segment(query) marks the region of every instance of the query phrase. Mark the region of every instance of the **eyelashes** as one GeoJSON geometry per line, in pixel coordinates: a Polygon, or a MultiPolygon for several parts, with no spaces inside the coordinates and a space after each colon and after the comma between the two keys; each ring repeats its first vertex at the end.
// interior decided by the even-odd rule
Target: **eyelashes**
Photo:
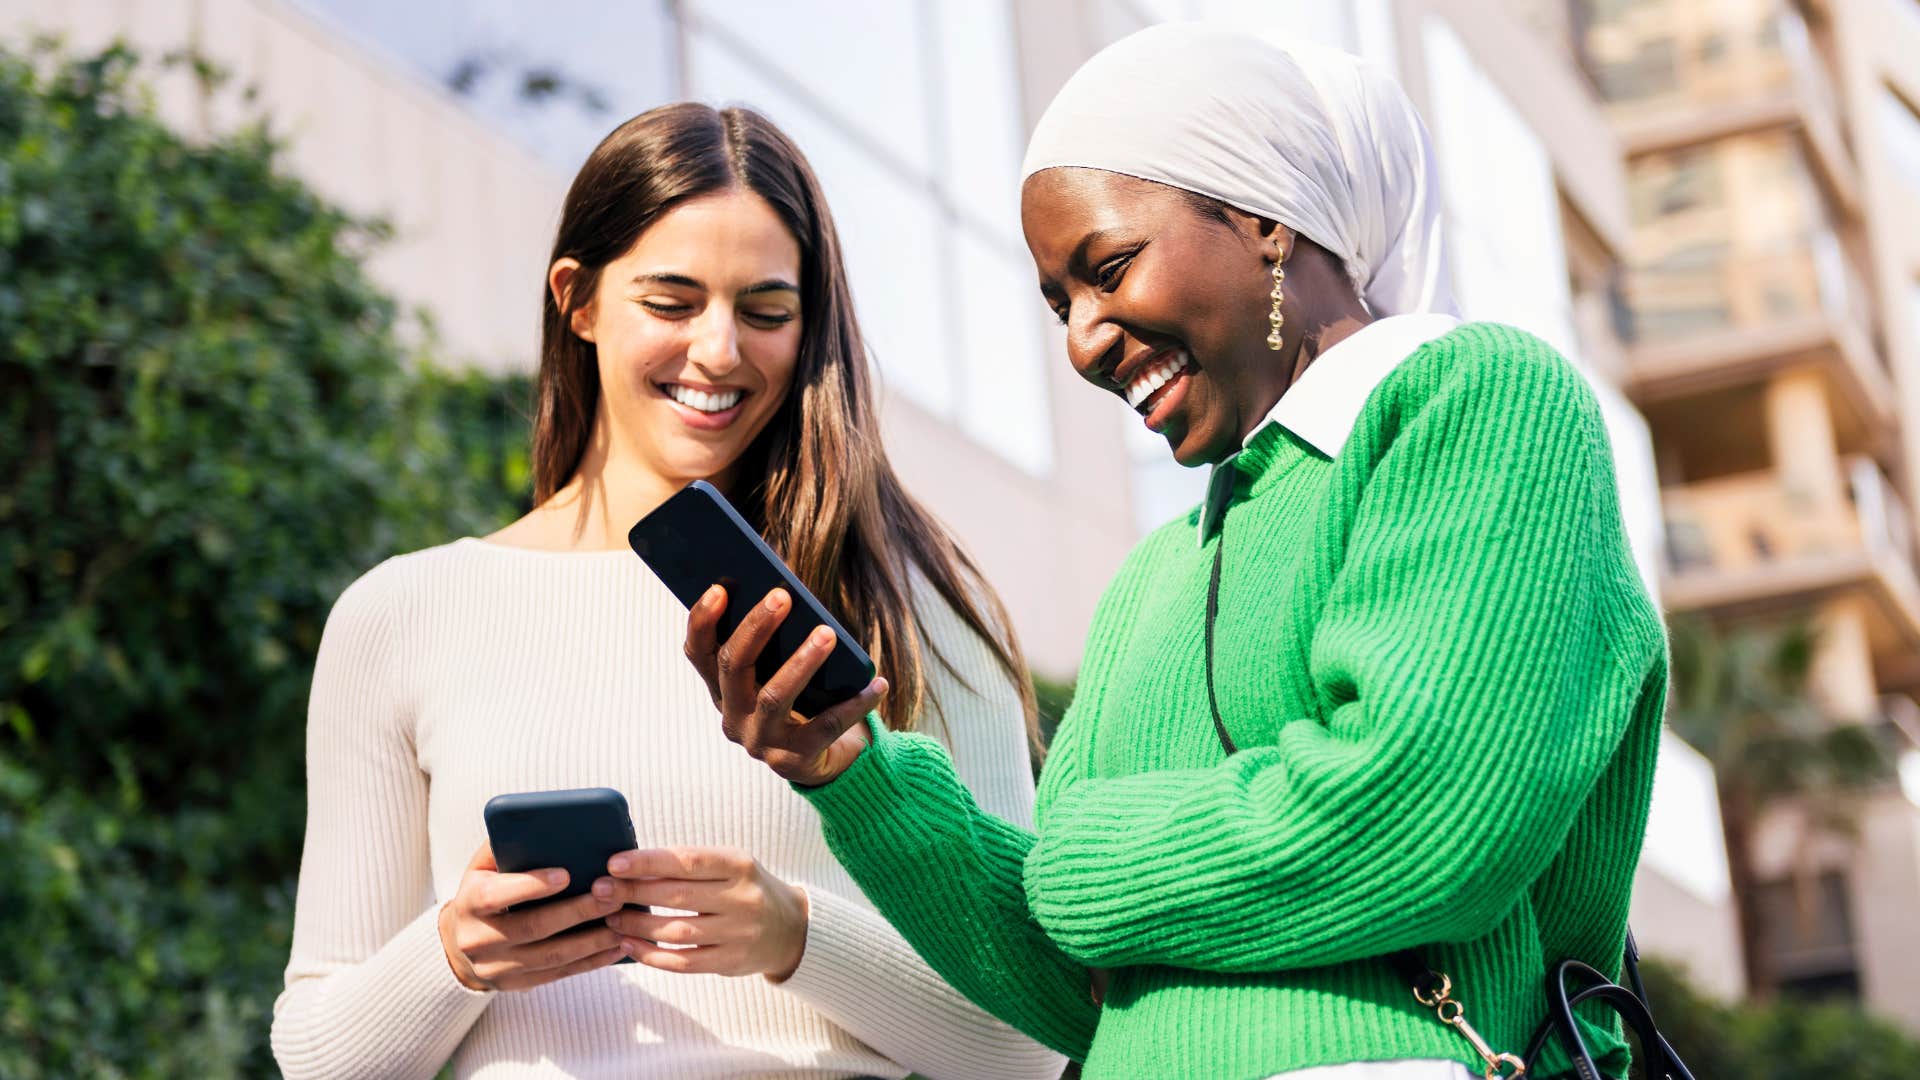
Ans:
{"type": "MultiPolygon", "coordinates": [[[[1096,284],[1102,292],[1111,293],[1118,287],[1140,249],[1136,248],[1106,260],[1095,269],[1094,278],[1096,284]]],[[[1060,324],[1065,325],[1069,322],[1070,306],[1065,304],[1052,308],[1053,313],[1060,324]]]]}
{"type": "MultiPolygon", "coordinates": [[[[791,312],[769,312],[761,313],[744,311],[740,314],[750,323],[766,329],[774,329],[792,322],[795,317],[791,312]]],[[[639,301],[643,308],[660,317],[671,319],[683,318],[692,313],[694,305],[662,303],[644,299],[639,301]]]]}
{"type": "Polygon", "coordinates": [[[1106,261],[1096,271],[1096,280],[1102,291],[1111,292],[1118,285],[1138,250],[1122,254],[1106,261]]]}

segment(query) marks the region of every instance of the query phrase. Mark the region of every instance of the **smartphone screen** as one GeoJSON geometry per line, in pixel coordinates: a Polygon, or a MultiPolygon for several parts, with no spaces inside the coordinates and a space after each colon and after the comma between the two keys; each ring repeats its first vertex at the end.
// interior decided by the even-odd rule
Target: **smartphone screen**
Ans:
{"type": "Polygon", "coordinates": [[[774,588],[784,588],[794,600],[788,614],[758,659],[757,674],[763,684],[794,654],[817,626],[826,625],[837,635],[835,649],[794,702],[796,710],[809,718],[860,693],[873,679],[875,669],[866,652],[812,594],[719,491],[704,481],[696,481],[667,500],[630,530],[629,545],[681,602],[690,608],[715,583],[727,588],[728,606],[718,625],[718,638],[723,644],[739,626],[742,618],[774,588]]]}

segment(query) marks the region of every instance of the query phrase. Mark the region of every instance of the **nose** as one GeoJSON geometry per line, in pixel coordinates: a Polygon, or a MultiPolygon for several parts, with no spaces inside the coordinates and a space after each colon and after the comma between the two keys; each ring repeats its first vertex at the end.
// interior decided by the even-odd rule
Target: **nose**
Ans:
{"type": "Polygon", "coordinates": [[[1075,304],[1067,328],[1066,342],[1069,360],[1077,373],[1088,381],[1110,389],[1113,383],[1113,372],[1119,361],[1123,336],[1118,326],[1102,317],[1092,303],[1075,304]]]}
{"type": "Polygon", "coordinates": [[[688,348],[688,360],[707,374],[716,378],[722,377],[736,369],[741,363],[738,345],[738,330],[734,312],[731,307],[723,304],[712,304],[694,324],[688,348]]]}

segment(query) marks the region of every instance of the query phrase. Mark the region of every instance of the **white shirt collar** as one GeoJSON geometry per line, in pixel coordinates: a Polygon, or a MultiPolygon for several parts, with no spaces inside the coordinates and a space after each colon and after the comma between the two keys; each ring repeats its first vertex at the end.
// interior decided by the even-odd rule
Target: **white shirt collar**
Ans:
{"type": "MultiPolygon", "coordinates": [[[[1243,448],[1270,424],[1277,424],[1329,457],[1338,457],[1373,390],[1422,345],[1453,330],[1461,321],[1452,314],[1416,313],[1378,318],[1322,353],[1285,392],[1266,418],[1247,435],[1243,448]]],[[[1203,544],[1230,494],[1233,457],[1214,465],[1200,521],[1200,538],[1203,544]]]]}

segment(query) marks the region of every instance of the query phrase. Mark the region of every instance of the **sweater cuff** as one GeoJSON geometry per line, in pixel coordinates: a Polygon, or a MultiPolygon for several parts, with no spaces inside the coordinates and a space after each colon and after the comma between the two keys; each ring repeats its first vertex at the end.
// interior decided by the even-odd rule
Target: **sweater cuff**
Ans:
{"type": "Polygon", "coordinates": [[[394,945],[402,950],[399,962],[405,970],[420,970],[423,974],[422,990],[434,997],[446,996],[460,1002],[483,1002],[491,999],[495,991],[473,990],[457,978],[440,935],[439,918],[444,903],[436,902],[396,937],[394,945]],[[416,950],[420,954],[416,960],[413,955],[416,950]],[[424,975],[431,970],[431,976],[424,975]]]}
{"type": "Polygon", "coordinates": [[[857,990],[861,980],[872,981],[870,958],[873,929],[868,920],[885,925],[884,919],[837,895],[817,888],[808,888],[809,917],[802,959],[792,974],[778,985],[809,1001],[825,1005],[831,1014],[839,1009],[857,1013],[861,998],[857,990]]]}
{"type": "Polygon", "coordinates": [[[901,788],[900,757],[909,750],[903,745],[910,739],[884,726],[877,714],[869,713],[865,721],[869,726],[870,742],[850,766],[834,779],[822,785],[809,787],[796,784],[791,786],[816,809],[829,829],[840,823],[875,823],[889,820],[890,813],[901,808],[908,796],[901,788]]]}

